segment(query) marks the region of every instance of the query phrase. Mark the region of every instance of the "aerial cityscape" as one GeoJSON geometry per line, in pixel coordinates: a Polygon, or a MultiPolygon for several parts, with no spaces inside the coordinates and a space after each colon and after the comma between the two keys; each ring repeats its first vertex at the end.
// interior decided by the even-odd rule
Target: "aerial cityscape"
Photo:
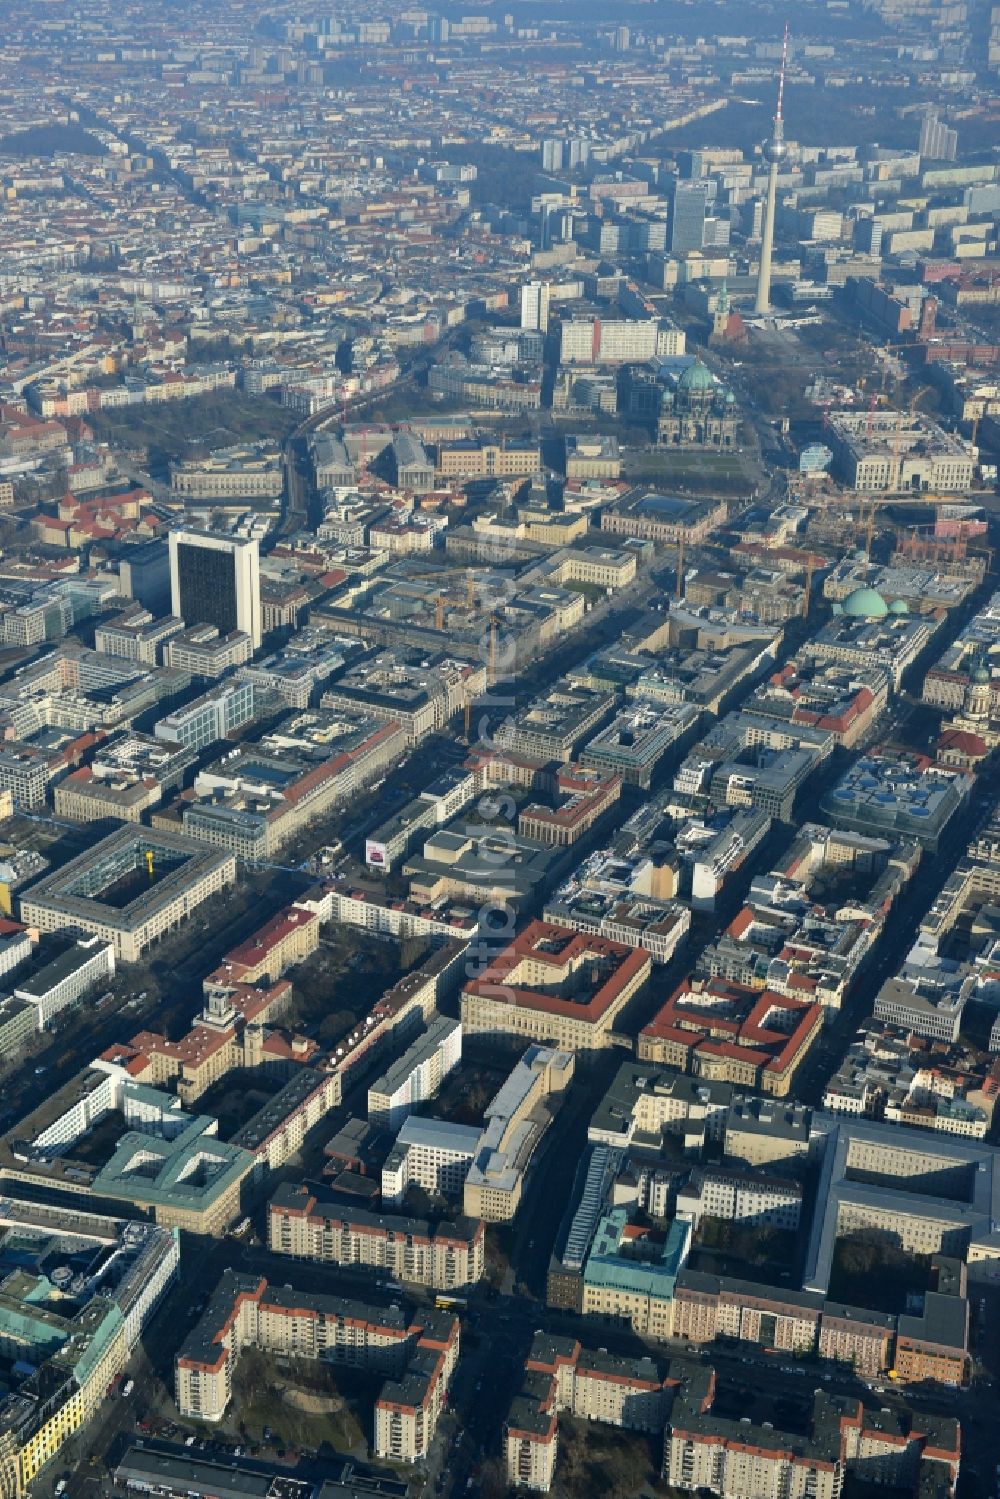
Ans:
{"type": "Polygon", "coordinates": [[[30,0],[1,7],[0,156],[0,1499],[509,1499],[531,1493],[576,1499],[1000,1499],[1000,4],[979,0],[652,0],[320,5],[304,0],[30,0]]]}

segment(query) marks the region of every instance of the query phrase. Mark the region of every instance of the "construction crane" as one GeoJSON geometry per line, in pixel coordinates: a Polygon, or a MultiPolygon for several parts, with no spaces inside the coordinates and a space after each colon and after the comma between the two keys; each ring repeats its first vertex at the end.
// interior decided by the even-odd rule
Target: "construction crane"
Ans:
{"type": "Polygon", "coordinates": [[[145,852],[145,857],[148,875],[151,880],[154,875],[154,851],[148,848],[145,852]]]}
{"type": "Polygon", "coordinates": [[[877,394],[873,393],[869,401],[868,414],[865,433],[866,441],[870,440],[871,436],[874,418],[874,415],[878,402],[877,394]]]}
{"type": "MultiPolygon", "coordinates": [[[[962,497],[958,495],[913,491],[903,491],[870,495],[859,495],[857,499],[860,526],[864,529],[866,540],[866,553],[870,555],[870,548],[875,526],[875,512],[881,508],[895,506],[908,508],[916,506],[931,506],[935,507],[962,502],[962,497]]],[[[984,546],[980,550],[989,555],[992,566],[992,551],[984,546]]]]}
{"type": "Polygon", "coordinates": [[[677,550],[676,577],[675,588],[675,597],[678,601],[682,600],[684,589],[684,565],[685,547],[684,538],[681,534],[678,539],[677,550]]]}
{"type": "MultiPolygon", "coordinates": [[[[854,502],[864,513],[865,507],[880,508],[891,506],[907,507],[928,505],[937,506],[970,503],[964,496],[958,493],[952,494],[943,494],[925,491],[905,491],[881,492],[876,494],[858,493],[854,502]]],[[[851,509],[850,501],[845,502],[842,497],[837,497],[840,503],[836,508],[851,509]]]]}
{"type": "Polygon", "coordinates": [[[435,627],[438,632],[442,632],[444,628],[445,612],[445,595],[439,593],[436,598],[435,619],[435,627]]]}
{"type": "MultiPolygon", "coordinates": [[[[891,444],[893,467],[892,478],[897,485],[901,483],[903,460],[902,448],[907,415],[912,417],[919,403],[927,393],[933,393],[933,386],[925,385],[919,389],[910,401],[906,411],[901,409],[897,411],[895,429],[891,444]]],[[[873,497],[869,502],[869,512],[864,525],[865,543],[865,556],[870,558],[875,525],[875,509],[878,504],[890,502],[888,497],[873,497]]],[[[876,398],[873,396],[866,429],[866,439],[870,439],[876,398]]],[[[902,497],[897,493],[895,497],[898,501],[902,497]]],[[[864,515],[864,501],[860,514],[864,515]]]]}

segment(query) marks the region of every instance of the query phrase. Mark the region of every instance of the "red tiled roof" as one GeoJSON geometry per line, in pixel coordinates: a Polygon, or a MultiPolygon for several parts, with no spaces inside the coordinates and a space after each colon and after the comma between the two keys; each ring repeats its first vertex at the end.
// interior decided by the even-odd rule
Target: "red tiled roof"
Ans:
{"type": "Polygon", "coordinates": [[[480,977],[464,984],[464,993],[490,999],[502,999],[516,1006],[591,1023],[597,1023],[617,999],[622,990],[652,965],[648,953],[609,940],[571,931],[554,923],[534,920],[489,966],[480,977]],[[571,969],[571,965],[588,954],[613,961],[613,969],[585,1003],[555,996],[510,980],[525,959],[552,967],[554,980],[571,969]],[[546,950],[545,943],[553,944],[553,951],[546,950]]]}
{"type": "Polygon", "coordinates": [[[971,757],[983,757],[989,753],[988,746],[981,737],[971,732],[956,729],[952,729],[944,732],[939,738],[936,745],[937,751],[953,749],[971,757]]]}

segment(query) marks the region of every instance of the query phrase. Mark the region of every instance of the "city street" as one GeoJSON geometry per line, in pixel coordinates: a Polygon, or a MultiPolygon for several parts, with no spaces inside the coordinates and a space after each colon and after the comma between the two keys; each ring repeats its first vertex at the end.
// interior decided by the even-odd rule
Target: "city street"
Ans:
{"type": "Polygon", "coordinates": [[[607,1357],[559,1371],[559,1499],[1000,1499],[1000,1156],[1000,892],[984,830],[1000,812],[1000,2],[839,0],[785,15],[768,1],[462,8],[28,0],[5,10],[0,64],[0,1106],[0,1499],[114,1499],[112,1473],[132,1442],[179,1459],[170,1499],[396,1499],[510,1499],[546,1468],[545,1385],[506,1463],[505,1422],[539,1333],[607,1357]],[[899,1419],[903,1434],[851,1459],[809,1424],[818,1391],[899,1419]],[[254,1278],[208,1346],[192,1336],[228,1270],[254,1278]],[[921,1437],[940,1414],[961,1423],[961,1474],[921,1437]],[[334,1486],[340,1451],[381,1470],[334,1486]],[[461,1323],[455,1377],[432,1333],[461,1323]],[[674,1417],[684,1437],[661,1476],[660,1435],[674,1417]],[[717,1379],[696,1392],[675,1377],[711,1365],[717,1379]],[[715,1338],[647,1340],[632,1325],[715,1338]],[[623,1362],[648,1355],[665,1387],[623,1362]],[[195,1492],[196,1460],[222,1468],[195,1492]]]}

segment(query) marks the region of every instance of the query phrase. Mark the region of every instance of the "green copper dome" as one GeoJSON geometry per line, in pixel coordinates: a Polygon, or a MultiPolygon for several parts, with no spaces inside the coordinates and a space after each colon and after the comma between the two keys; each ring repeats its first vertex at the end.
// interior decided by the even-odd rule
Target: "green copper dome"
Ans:
{"type": "Polygon", "coordinates": [[[850,617],[864,619],[881,619],[886,617],[889,611],[883,597],[875,589],[862,587],[855,590],[844,599],[843,610],[844,614],[850,617]]]}
{"type": "Polygon", "coordinates": [[[897,615],[904,615],[908,614],[908,606],[902,598],[896,598],[888,606],[890,614],[897,615]]]}
{"type": "Polygon", "coordinates": [[[712,374],[702,362],[698,360],[684,371],[678,382],[678,389],[687,392],[702,392],[712,390],[714,386],[714,380],[712,374]]]}

